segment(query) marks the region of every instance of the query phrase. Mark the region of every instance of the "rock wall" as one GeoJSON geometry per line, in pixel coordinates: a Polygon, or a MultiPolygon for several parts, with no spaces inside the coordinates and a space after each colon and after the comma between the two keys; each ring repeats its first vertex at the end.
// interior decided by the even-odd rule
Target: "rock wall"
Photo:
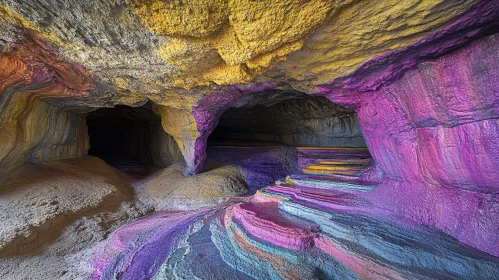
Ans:
{"type": "Polygon", "coordinates": [[[6,94],[0,95],[0,128],[2,132],[0,136],[0,183],[5,180],[10,172],[15,168],[26,162],[36,162],[79,157],[87,153],[88,147],[88,140],[84,115],[73,112],[69,110],[51,105],[27,93],[19,93],[13,94],[6,94]]]}
{"type": "MultiPolygon", "coordinates": [[[[379,55],[411,44],[423,38],[425,33],[439,28],[477,2],[464,0],[448,1],[441,0],[401,1],[356,0],[332,2],[323,0],[277,0],[261,2],[217,0],[174,1],[136,0],[70,1],[46,0],[24,1],[8,0],[0,9],[2,21],[35,31],[62,50],[67,56],[99,76],[108,83],[116,86],[118,93],[129,100],[133,98],[130,93],[145,96],[155,95],[154,100],[160,102],[167,92],[175,92],[179,88],[191,88],[195,86],[230,85],[249,82],[256,78],[262,81],[283,81],[304,92],[313,90],[315,85],[350,73],[367,61],[379,55]]],[[[13,33],[11,28],[2,27],[4,37],[13,33]]]]}
{"type": "Polygon", "coordinates": [[[499,255],[497,230],[499,226],[499,175],[497,168],[499,161],[499,106],[499,85],[496,78],[498,74],[499,35],[493,35],[473,42],[458,50],[437,59],[420,63],[415,69],[405,72],[402,77],[373,91],[331,90],[326,94],[331,100],[355,108],[358,114],[362,131],[376,164],[365,176],[379,180],[381,186],[371,196],[372,202],[388,212],[379,214],[403,218],[416,225],[431,225],[443,230],[465,243],[494,255],[499,255]]]}
{"type": "Polygon", "coordinates": [[[67,62],[57,56],[56,50],[35,35],[30,35],[30,39],[23,43],[10,45],[0,53],[0,75],[2,82],[0,89],[0,123],[2,132],[0,146],[0,183],[5,180],[10,171],[25,162],[31,161],[35,162],[83,156],[88,148],[84,116],[80,110],[64,104],[54,104],[54,97],[64,101],[69,97],[75,98],[85,96],[85,90],[92,88],[93,84],[90,74],[81,67],[67,62]]]}
{"type": "MultiPolygon", "coordinates": [[[[421,41],[434,40],[426,35],[459,19],[461,15],[485,4],[494,5],[494,1],[421,1],[413,3],[362,0],[333,3],[321,1],[273,1],[258,4],[245,1],[198,1],[186,3],[177,0],[168,4],[158,1],[91,1],[83,2],[33,1],[28,5],[22,1],[8,0],[0,8],[1,52],[8,69],[19,69],[7,79],[19,76],[12,85],[31,85],[42,89],[39,93],[75,98],[56,101],[64,106],[96,108],[122,104],[137,106],[149,99],[163,111],[179,112],[169,115],[177,121],[166,120],[170,125],[163,127],[176,141],[188,165],[185,174],[199,173],[204,167],[206,139],[215,127],[221,114],[244,94],[271,89],[306,92],[314,92],[318,84],[342,77],[362,68],[377,56],[402,49],[421,41]],[[22,76],[25,68],[30,74],[22,76]]],[[[475,17],[475,22],[460,24],[469,28],[464,33],[454,32],[464,41],[479,36],[473,29],[490,20],[490,15],[475,17]]],[[[412,67],[416,61],[405,64],[404,69],[412,67]]],[[[493,14],[494,7],[482,10],[493,14]]]]}
{"type": "Polygon", "coordinates": [[[148,127],[148,133],[151,140],[150,145],[154,148],[148,147],[150,152],[147,157],[151,159],[151,163],[156,166],[161,167],[166,167],[176,163],[180,161],[183,161],[183,157],[174,138],[165,132],[159,123],[156,125],[152,125],[148,127]]]}
{"type": "MultiPolygon", "coordinates": [[[[79,65],[68,62],[66,58],[62,57],[59,49],[42,39],[38,35],[15,28],[17,35],[27,37],[20,43],[14,43],[3,46],[0,56],[0,78],[2,82],[0,89],[0,123],[2,132],[0,136],[0,183],[6,180],[10,171],[26,162],[37,162],[80,157],[87,154],[89,147],[85,115],[96,107],[107,107],[115,105],[107,100],[105,93],[102,100],[98,101],[91,96],[95,94],[96,78],[79,65]]],[[[158,125],[148,133],[154,134],[153,144],[158,148],[156,152],[149,155],[149,161],[160,166],[166,166],[178,161],[181,156],[176,150],[176,145],[172,140],[161,128],[158,116],[158,125]]],[[[129,104],[135,106],[140,106],[141,102],[129,104]]]]}
{"type": "Polygon", "coordinates": [[[24,1],[8,0],[0,4],[0,118],[1,122],[0,177],[4,178],[13,168],[26,161],[37,161],[82,156],[87,148],[83,114],[92,108],[111,107],[120,104],[139,106],[151,100],[166,132],[175,140],[187,164],[186,175],[202,172],[205,164],[207,139],[217,126],[220,118],[230,107],[243,106],[259,93],[275,90],[323,95],[334,102],[356,111],[362,132],[376,164],[363,176],[368,180],[378,182],[380,187],[372,192],[373,212],[417,225],[431,225],[443,230],[467,244],[497,256],[499,252],[497,191],[498,183],[498,85],[496,80],[498,65],[499,0],[470,1],[344,1],[337,3],[298,0],[253,2],[243,1],[149,1],[24,1]]]}

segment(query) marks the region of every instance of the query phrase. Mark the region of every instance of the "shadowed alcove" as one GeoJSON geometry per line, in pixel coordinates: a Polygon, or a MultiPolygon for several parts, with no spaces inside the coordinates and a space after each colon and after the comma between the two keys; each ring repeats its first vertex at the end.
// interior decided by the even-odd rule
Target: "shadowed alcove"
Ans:
{"type": "Polygon", "coordinates": [[[140,107],[118,106],[111,108],[102,108],[87,114],[87,122],[90,147],[88,154],[99,157],[107,162],[107,163],[120,169],[125,169],[148,166],[165,167],[170,165],[181,159],[181,155],[176,144],[171,136],[165,133],[161,125],[161,118],[151,110],[151,103],[140,107]]]}
{"type": "Polygon", "coordinates": [[[296,146],[345,147],[366,147],[365,142],[360,130],[356,114],[353,110],[344,108],[323,97],[304,96],[297,98],[289,99],[278,102],[260,103],[256,105],[249,103],[230,108],[220,118],[218,126],[210,136],[209,144],[234,141],[257,142],[275,142],[283,144],[296,146]]]}
{"type": "MultiPolygon", "coordinates": [[[[367,163],[370,159],[355,111],[340,106],[323,97],[308,96],[301,93],[282,93],[274,91],[245,96],[243,100],[239,100],[220,117],[218,125],[208,139],[208,158],[220,162],[237,165],[243,168],[247,175],[246,182],[252,192],[300,170],[305,169],[312,165],[317,165],[313,168],[323,168],[316,162],[319,157],[324,160],[345,161],[347,165],[336,168],[341,169],[349,166],[348,161],[367,163]],[[360,151],[350,151],[359,147],[360,151]],[[303,151],[304,147],[313,149],[303,151]],[[330,149],[338,149],[331,153],[330,149]]],[[[360,169],[355,166],[356,170],[338,171],[334,172],[341,175],[355,175],[360,169]]],[[[327,166],[326,169],[334,166],[327,166]]]]}

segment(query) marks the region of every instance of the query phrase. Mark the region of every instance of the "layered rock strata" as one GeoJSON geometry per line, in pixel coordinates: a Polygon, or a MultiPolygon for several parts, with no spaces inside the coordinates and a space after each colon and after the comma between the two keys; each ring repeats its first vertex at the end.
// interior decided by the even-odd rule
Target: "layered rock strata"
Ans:
{"type": "MultiPolygon", "coordinates": [[[[182,155],[185,162],[184,176],[207,172],[208,138],[218,127],[236,126],[227,121],[272,118],[275,135],[256,125],[238,136],[300,145],[304,130],[307,145],[339,140],[343,146],[360,146],[360,131],[372,158],[364,150],[311,148],[297,148],[299,172],[293,172],[288,158],[274,161],[249,153],[240,152],[241,163],[225,160],[238,168],[221,175],[237,174],[252,191],[269,184],[254,196],[230,200],[218,206],[182,212],[161,212],[122,228],[97,252],[95,278],[131,277],[146,278],[335,278],[498,278],[499,236],[499,188],[498,64],[499,1],[384,1],[356,0],[333,3],[325,1],[168,1],[23,1],[7,0],[0,4],[0,181],[16,191],[8,176],[22,164],[81,157],[88,153],[89,141],[85,120],[95,109],[126,105],[137,108],[147,103],[158,118],[152,136],[164,139],[152,144],[162,152],[147,156],[147,161],[164,166],[174,163],[182,155]],[[290,103],[313,99],[303,94],[322,96],[341,106],[331,110],[300,113],[290,103]],[[272,186],[267,168],[275,176],[294,174],[272,186]],[[236,111],[251,108],[258,113],[246,119],[236,111]],[[312,114],[312,124],[297,126],[312,114]],[[215,258],[212,264],[202,258],[204,254],[215,258]],[[254,137],[263,129],[265,137],[254,137]],[[320,139],[322,128],[328,139],[320,139]],[[320,124],[318,117],[329,119],[320,124]]],[[[211,186],[210,191],[225,194],[223,186],[211,186]]],[[[245,186],[239,180],[234,188],[239,193],[245,186]]],[[[217,178],[215,185],[229,178],[217,178]]],[[[211,152],[217,158],[217,146],[211,152]]]]}
{"type": "Polygon", "coordinates": [[[457,51],[434,60],[419,64],[417,68],[404,73],[402,77],[391,83],[372,91],[338,90],[325,86],[321,91],[336,102],[356,109],[363,134],[375,161],[375,165],[368,176],[377,177],[383,187],[377,195],[378,204],[385,206],[413,223],[431,225],[444,230],[465,243],[495,255],[499,254],[497,243],[499,237],[495,232],[499,228],[497,196],[499,177],[496,166],[499,162],[499,143],[496,136],[498,132],[498,110],[497,103],[499,88],[495,78],[497,66],[497,34],[473,42],[457,51]]]}
{"type": "Polygon", "coordinates": [[[410,279],[465,278],[493,279],[499,277],[499,263],[496,258],[466,246],[438,230],[433,229],[417,230],[372,215],[373,209],[381,206],[371,202],[371,196],[380,186],[365,181],[360,175],[370,157],[366,149],[322,148],[298,148],[300,171],[290,176],[286,180],[260,190],[252,197],[229,201],[218,206],[183,212],[161,212],[123,227],[117,231],[97,250],[93,263],[97,270],[92,279],[112,279],[117,276],[138,279],[170,278],[233,279],[410,279]]]}
{"type": "MultiPolygon", "coordinates": [[[[11,75],[5,70],[9,81],[4,82],[4,88],[17,85],[32,84],[42,92],[54,96],[86,96],[82,98],[57,100],[58,106],[87,107],[105,107],[121,104],[137,106],[149,99],[153,101],[163,121],[165,131],[174,137],[188,165],[185,174],[199,173],[203,169],[205,158],[205,142],[223,112],[244,94],[275,88],[288,91],[314,92],[318,85],[349,74],[377,56],[406,48],[418,42],[438,41],[429,33],[453,22],[454,26],[449,33],[462,43],[481,34],[477,29],[493,25],[495,1],[424,1],[409,3],[382,1],[352,1],[333,4],[317,1],[309,3],[295,0],[283,2],[278,0],[256,6],[247,2],[219,1],[211,3],[201,1],[184,5],[180,2],[173,2],[167,5],[160,1],[116,1],[48,3],[35,1],[28,5],[22,2],[8,1],[2,5],[2,53],[9,70],[19,64],[19,71],[25,67],[31,73],[11,75]],[[460,15],[474,12],[475,16],[468,16],[468,20],[460,20],[460,15]],[[274,17],[285,12],[293,17],[274,17]],[[57,7],[58,13],[52,12],[51,7],[57,7]]],[[[411,67],[419,60],[415,58],[395,73],[411,67]]],[[[460,44],[442,46],[439,52],[444,52],[460,44]]]]}

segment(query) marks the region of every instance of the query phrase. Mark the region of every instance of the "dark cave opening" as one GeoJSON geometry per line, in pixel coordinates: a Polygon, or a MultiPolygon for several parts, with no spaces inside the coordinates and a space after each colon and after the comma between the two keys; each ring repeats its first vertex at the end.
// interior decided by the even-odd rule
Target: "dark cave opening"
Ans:
{"type": "Polygon", "coordinates": [[[356,112],[338,105],[323,97],[312,96],[296,93],[289,98],[287,93],[272,92],[245,96],[245,100],[239,100],[220,117],[218,125],[208,139],[208,159],[227,164],[231,164],[241,167],[247,175],[246,182],[251,191],[255,191],[263,187],[268,186],[289,175],[303,172],[310,175],[335,173],[337,175],[354,175],[361,171],[364,164],[369,162],[371,157],[366,147],[366,143],[361,131],[356,112]],[[349,164],[350,161],[356,164],[361,162],[360,166],[349,164]],[[311,166],[316,169],[308,171],[311,166]]]}
{"type": "Polygon", "coordinates": [[[235,107],[230,108],[220,117],[218,125],[208,139],[209,144],[242,142],[249,143],[276,143],[294,146],[341,147],[367,147],[361,132],[358,119],[355,111],[340,106],[323,97],[307,96],[300,96],[290,99],[266,103],[264,101],[257,104],[250,102],[246,104],[239,104],[235,107]]]}
{"type": "Polygon", "coordinates": [[[88,154],[102,159],[112,166],[125,171],[129,171],[140,170],[144,168],[157,167],[166,167],[177,161],[181,158],[180,153],[172,137],[165,133],[161,125],[161,118],[152,111],[152,105],[148,102],[145,106],[138,107],[122,106],[120,105],[113,108],[101,108],[87,114],[86,122],[88,129],[90,147],[88,154]]]}

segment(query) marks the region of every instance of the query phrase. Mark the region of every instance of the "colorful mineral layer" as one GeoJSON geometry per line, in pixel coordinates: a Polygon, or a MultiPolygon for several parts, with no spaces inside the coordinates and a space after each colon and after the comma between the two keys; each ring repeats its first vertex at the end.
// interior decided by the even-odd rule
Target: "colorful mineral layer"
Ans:
{"type": "Polygon", "coordinates": [[[194,279],[499,279],[499,0],[359,0],[337,1],[313,0],[86,0],[0,0],[0,279],[91,279],[95,280],[194,279]]]}

